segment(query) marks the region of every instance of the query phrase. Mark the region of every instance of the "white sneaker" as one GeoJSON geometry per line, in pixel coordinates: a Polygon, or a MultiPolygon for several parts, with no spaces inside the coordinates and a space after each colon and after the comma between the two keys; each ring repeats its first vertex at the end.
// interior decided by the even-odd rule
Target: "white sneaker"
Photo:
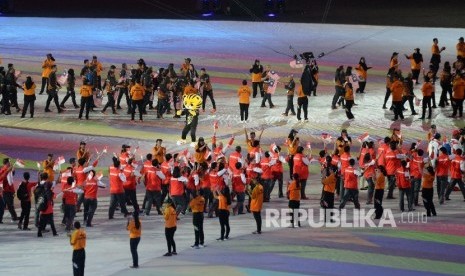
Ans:
{"type": "Polygon", "coordinates": [[[194,148],[196,146],[196,142],[192,142],[191,141],[190,146],[194,148]]]}
{"type": "Polygon", "coordinates": [[[177,145],[181,145],[186,144],[186,140],[178,140],[177,143],[177,145]]]}

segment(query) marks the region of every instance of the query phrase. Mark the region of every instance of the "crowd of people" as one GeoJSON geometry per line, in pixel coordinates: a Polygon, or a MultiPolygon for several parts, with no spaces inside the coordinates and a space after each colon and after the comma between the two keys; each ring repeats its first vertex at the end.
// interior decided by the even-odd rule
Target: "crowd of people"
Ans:
{"type": "MultiPolygon", "coordinates": [[[[454,129],[448,141],[433,126],[424,144],[419,142],[406,145],[399,129],[393,129],[392,135],[377,142],[359,136],[360,150],[355,153],[352,139],[345,129],[335,141],[328,137],[322,138],[325,146],[317,156],[312,156],[310,144],[301,141],[297,130],[291,129],[284,145],[273,144],[265,146],[260,143],[263,130],[258,134],[244,130],[246,151],[239,145],[234,146],[234,136],[225,145],[213,135],[209,145],[202,136],[198,139],[193,137],[194,149],[170,154],[158,138],[152,152],[146,154],[144,160],[138,159],[130,145],[122,145],[121,152],[113,157],[106,177],[96,170],[103,152],[93,158],[82,141],[75,157],[70,158],[66,169],[61,169],[65,158],[55,158],[51,153],[39,166],[37,182],[31,181],[30,172],[25,172],[19,188],[15,190],[13,174],[16,166],[22,166],[6,157],[0,170],[0,223],[3,223],[4,207],[8,209],[12,219],[22,231],[28,231],[33,194],[35,210],[34,222],[38,237],[42,237],[48,224],[54,236],[59,234],[55,226],[54,208],[55,202],[61,202],[63,214],[62,223],[70,236],[70,242],[73,247],[73,267],[77,274],[84,272],[86,235],[79,221],[87,227],[93,227],[93,218],[98,205],[98,189],[109,187],[110,199],[108,219],[113,220],[118,209],[127,220],[134,269],[139,267],[137,249],[142,233],[142,216],[150,216],[154,206],[157,214],[164,216],[167,251],[164,257],[178,254],[174,237],[180,217],[191,212],[194,231],[192,248],[198,249],[205,246],[204,216],[218,218],[220,226],[218,241],[228,240],[231,232],[229,216],[252,213],[256,226],[255,234],[262,234],[262,207],[271,200],[277,182],[277,198],[288,197],[290,210],[297,211],[301,206],[301,200],[308,200],[309,165],[313,162],[320,165],[322,191],[319,195],[321,208],[344,208],[350,200],[356,208],[360,209],[359,190],[366,187],[366,205],[375,209],[375,219],[383,217],[382,199],[393,200],[395,188],[399,190],[399,211],[412,211],[423,202],[427,216],[437,216],[434,200],[434,182],[439,204],[445,204],[457,184],[465,200],[465,188],[463,180],[465,172],[465,129],[454,129]],[[145,186],[144,200],[140,206],[137,197],[137,185],[145,186]],[[15,208],[15,195],[21,203],[21,215],[17,215],[15,208]],[[82,211],[82,220],[75,215],[82,211]],[[290,175],[284,174],[286,165],[290,175]],[[281,151],[287,147],[287,155],[281,151]]],[[[101,113],[110,108],[115,115],[121,108],[121,102],[124,97],[133,122],[137,108],[140,122],[149,109],[155,109],[158,119],[170,113],[177,117],[183,108],[181,99],[183,95],[202,93],[202,111],[205,112],[207,98],[211,100],[213,114],[216,110],[211,79],[203,67],[198,74],[190,58],[186,58],[179,75],[172,64],[155,72],[141,58],[134,69],[123,63],[117,79],[115,66],[110,66],[106,79],[102,83],[103,66],[95,55],[91,61],[85,60],[80,75],[82,80],[80,105],[76,100],[75,86],[77,79],[73,69],[58,77],[54,57],[49,53],[44,61],[40,94],[47,93],[46,112],[51,112],[50,105],[53,100],[59,113],[64,111],[70,97],[74,108],[80,108],[79,117],[89,119],[90,112],[99,105],[104,91],[109,98],[101,113]],[[57,92],[62,85],[66,87],[66,95],[60,103],[57,92]]],[[[423,73],[422,119],[426,118],[426,108],[435,107],[434,82],[439,79],[442,91],[438,106],[443,107],[451,102],[454,112],[451,116],[462,116],[465,85],[465,43],[461,37],[457,46],[457,59],[451,67],[447,61],[439,74],[440,54],[445,48],[439,48],[437,39],[433,39],[432,56],[428,72],[423,73]]],[[[414,116],[413,87],[421,82],[420,76],[423,59],[418,48],[414,53],[405,57],[411,62],[412,72],[404,78],[399,68],[398,53],[393,54],[387,78],[385,107],[391,95],[395,120],[403,119],[404,103],[408,101],[414,116]]],[[[24,118],[28,110],[33,118],[36,85],[29,76],[23,85],[17,83],[18,75],[13,64],[9,64],[6,72],[0,68],[0,86],[2,94],[2,113],[9,115],[13,106],[24,118]],[[17,100],[18,88],[24,90],[24,107],[20,107],[17,100]]],[[[262,107],[274,108],[272,97],[280,78],[268,65],[265,69],[257,59],[250,69],[252,76],[252,90],[245,79],[237,93],[240,105],[241,122],[247,121],[250,97],[262,96],[262,107]]],[[[308,96],[315,96],[318,83],[318,68],[315,59],[309,59],[303,70],[300,86],[295,83],[292,75],[286,85],[288,103],[283,116],[297,115],[298,120],[308,120],[308,96]],[[294,108],[295,91],[297,91],[297,113],[294,108]]],[[[344,106],[348,119],[354,119],[351,109],[355,104],[354,93],[365,93],[368,67],[362,57],[354,74],[351,67],[338,66],[335,78],[336,92],[331,106],[335,110],[339,104],[344,106]]],[[[300,221],[293,217],[292,226],[300,226],[300,221]]]]}
{"type": "MultiPolygon", "coordinates": [[[[351,201],[357,209],[362,208],[359,198],[359,188],[366,189],[366,207],[375,209],[375,220],[383,217],[382,199],[394,200],[394,189],[399,189],[399,208],[401,212],[414,210],[415,206],[421,206],[420,195],[428,217],[437,215],[434,199],[434,182],[436,182],[437,202],[444,205],[457,184],[465,201],[465,188],[463,180],[465,172],[465,129],[455,129],[450,140],[445,140],[433,125],[426,138],[426,143],[417,142],[406,146],[400,130],[394,129],[391,136],[377,142],[369,140],[369,135],[363,135],[357,139],[361,145],[360,150],[354,153],[353,140],[345,129],[335,141],[330,137],[322,137],[325,146],[316,157],[311,155],[311,146],[301,141],[297,130],[291,130],[283,147],[287,147],[287,154],[282,153],[280,145],[272,144],[268,147],[260,144],[263,129],[259,134],[245,130],[246,151],[240,145],[234,146],[234,136],[225,145],[217,140],[214,134],[209,145],[201,136],[192,151],[188,149],[177,153],[168,153],[161,139],[157,139],[152,152],[147,153],[144,160],[138,159],[130,145],[123,145],[119,154],[113,156],[106,180],[96,168],[105,151],[92,158],[85,142],[81,142],[75,157],[70,158],[66,169],[61,170],[61,164],[65,164],[64,157],[55,158],[51,153],[41,164],[38,173],[39,182],[33,182],[29,172],[25,172],[19,188],[15,190],[13,175],[14,169],[22,164],[5,157],[0,172],[0,219],[3,218],[4,203],[18,229],[29,230],[29,219],[33,194],[35,205],[35,224],[38,237],[42,237],[46,226],[50,224],[53,236],[59,235],[55,226],[54,207],[56,202],[61,202],[63,215],[61,222],[70,236],[74,250],[73,261],[77,267],[81,267],[85,242],[76,239],[85,239],[85,231],[81,229],[80,220],[87,227],[93,227],[93,217],[98,206],[98,190],[109,185],[110,199],[108,219],[114,219],[116,210],[120,210],[123,216],[129,218],[127,228],[130,233],[130,246],[133,259],[133,267],[138,267],[137,247],[140,241],[142,225],[140,216],[151,216],[154,206],[158,215],[164,215],[167,246],[168,250],[165,256],[177,255],[174,237],[179,218],[188,213],[192,213],[192,223],[194,227],[194,243],[191,248],[199,249],[205,246],[205,238],[203,230],[204,216],[210,218],[217,217],[220,225],[219,241],[228,240],[231,230],[228,216],[252,213],[256,224],[255,234],[262,234],[262,222],[261,213],[263,206],[272,200],[273,191],[277,183],[277,198],[289,198],[289,208],[295,212],[301,207],[301,200],[308,200],[309,165],[313,162],[320,165],[322,191],[319,195],[321,208],[345,208],[346,203],[351,201]],[[137,197],[137,185],[145,186],[144,200],[140,206],[137,197]],[[14,203],[15,193],[21,204],[21,216],[17,216],[14,203]],[[83,206],[83,218],[76,218],[83,206]],[[289,175],[285,175],[285,165],[289,170],[289,175]],[[132,206],[131,213],[127,206],[132,206]]],[[[300,226],[300,220],[293,218],[291,226],[300,226]]]]}

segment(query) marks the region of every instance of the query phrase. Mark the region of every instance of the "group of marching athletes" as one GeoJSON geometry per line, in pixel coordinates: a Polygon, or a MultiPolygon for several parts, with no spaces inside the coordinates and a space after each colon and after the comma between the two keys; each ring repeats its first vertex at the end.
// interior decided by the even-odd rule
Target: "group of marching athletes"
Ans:
{"type": "MultiPolygon", "coordinates": [[[[161,139],[157,140],[152,152],[146,155],[144,160],[135,158],[137,149],[131,150],[130,145],[123,145],[119,155],[114,154],[108,173],[108,186],[102,182],[102,174],[95,169],[104,152],[92,157],[83,141],[74,157],[69,160],[69,166],[64,170],[59,170],[64,161],[63,156],[55,159],[51,153],[39,166],[39,182],[31,182],[29,172],[24,173],[24,178],[16,191],[12,174],[16,163],[6,158],[0,170],[0,219],[3,219],[4,205],[8,208],[13,221],[17,222],[19,229],[30,230],[28,226],[31,207],[31,194],[35,196],[37,236],[42,237],[46,226],[50,224],[54,236],[58,235],[54,222],[54,200],[61,196],[63,215],[62,223],[70,234],[75,251],[83,249],[76,246],[76,235],[85,236],[79,222],[75,221],[76,214],[84,204],[83,221],[86,227],[93,227],[93,217],[98,204],[98,189],[109,186],[111,200],[107,219],[114,219],[117,206],[125,217],[129,218],[127,227],[130,232],[130,244],[134,267],[138,267],[137,246],[141,237],[141,215],[150,216],[153,205],[158,214],[164,216],[168,251],[165,256],[177,255],[174,237],[179,217],[191,212],[194,228],[194,243],[191,247],[197,249],[206,246],[203,230],[204,215],[218,218],[220,225],[220,241],[228,240],[230,235],[229,215],[252,213],[257,227],[253,234],[262,234],[262,223],[261,212],[264,204],[271,201],[274,185],[278,183],[278,199],[286,195],[289,200],[289,208],[295,211],[301,207],[301,200],[309,199],[306,190],[309,174],[309,165],[313,162],[320,163],[322,191],[319,195],[321,208],[335,208],[335,200],[339,198],[340,204],[336,208],[343,209],[348,201],[354,202],[355,208],[362,208],[359,199],[359,181],[367,183],[366,206],[374,205],[376,220],[383,216],[382,200],[387,187],[387,199],[394,199],[394,189],[399,188],[399,211],[413,211],[416,206],[421,206],[420,194],[428,217],[437,215],[434,203],[434,181],[437,188],[437,197],[440,205],[445,204],[457,184],[465,200],[465,187],[463,181],[465,170],[465,129],[452,131],[452,138],[447,142],[433,126],[426,139],[426,143],[419,142],[405,145],[400,130],[393,129],[392,135],[377,143],[366,140],[368,134],[357,138],[361,144],[359,152],[353,153],[352,139],[344,129],[334,143],[334,150],[325,146],[333,141],[324,136],[325,148],[320,151],[318,157],[311,157],[309,142],[305,145],[298,135],[298,130],[291,130],[283,146],[287,147],[288,155],[282,154],[280,145],[272,144],[266,150],[260,143],[263,130],[258,134],[245,131],[247,153],[238,145],[233,148],[234,136],[224,145],[214,134],[209,145],[200,136],[192,153],[189,149],[176,153],[168,153],[161,139]],[[145,186],[144,200],[141,208],[137,199],[137,187],[140,183],[145,186]],[[21,203],[21,216],[17,217],[14,205],[15,192],[21,203]],[[289,167],[289,178],[283,176],[286,162],[289,167]],[[132,216],[126,205],[133,206],[132,216]],[[285,178],[289,180],[286,188],[283,182],[285,178]],[[407,205],[403,204],[406,197],[407,205]]],[[[292,225],[301,223],[293,217],[292,225]]],[[[82,252],[75,252],[79,262],[82,252]]]]}
{"type": "MultiPolygon", "coordinates": [[[[42,81],[39,96],[45,92],[48,96],[44,112],[52,112],[50,105],[53,100],[59,114],[67,109],[65,105],[70,97],[74,108],[79,109],[79,119],[83,118],[85,110],[85,118],[89,120],[89,115],[98,105],[102,107],[101,113],[106,114],[106,110],[110,108],[113,114],[117,114],[117,109],[122,109],[121,104],[122,99],[126,98],[127,113],[131,115],[131,120],[134,121],[136,109],[139,111],[139,120],[143,121],[143,116],[149,110],[155,109],[157,118],[161,118],[166,114],[171,114],[174,108],[174,118],[179,118],[175,111],[182,109],[182,94],[200,93],[203,98],[202,111],[205,112],[207,98],[209,98],[213,107],[211,113],[216,112],[216,106],[211,79],[205,68],[201,68],[199,75],[190,58],[186,58],[179,71],[175,71],[173,64],[169,64],[167,68],[161,68],[155,72],[153,68],[146,65],[144,59],[139,59],[135,68],[123,63],[117,78],[116,65],[111,65],[105,78],[101,79],[105,69],[97,57],[93,56],[92,60],[86,59],[78,77],[72,68],[67,70],[61,75],[57,75],[58,68],[55,59],[52,54],[48,54],[42,64],[42,81]],[[75,88],[79,78],[82,82],[79,92],[81,96],[80,105],[77,101],[75,88]],[[64,86],[66,90],[66,94],[60,104],[58,92],[64,86]],[[103,105],[101,100],[106,93],[108,102],[103,105]],[[154,106],[154,97],[157,97],[158,101],[154,106]]],[[[31,77],[27,76],[25,82],[21,85],[17,83],[21,72],[15,70],[14,65],[9,63],[7,70],[0,66],[0,88],[2,96],[2,114],[11,115],[11,107],[15,107],[17,112],[23,111],[21,117],[24,118],[29,108],[30,118],[34,117],[34,105],[36,98],[36,85],[31,77]],[[24,105],[21,109],[17,101],[18,93],[18,88],[24,90],[24,105]]]]}

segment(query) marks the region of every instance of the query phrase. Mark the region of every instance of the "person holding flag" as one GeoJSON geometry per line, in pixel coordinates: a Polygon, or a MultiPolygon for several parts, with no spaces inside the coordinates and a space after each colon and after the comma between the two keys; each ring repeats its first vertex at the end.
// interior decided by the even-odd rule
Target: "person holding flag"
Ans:
{"type": "MultiPolygon", "coordinates": [[[[32,230],[28,227],[29,223],[29,219],[31,207],[31,196],[32,190],[37,184],[37,182],[29,182],[30,176],[29,172],[24,172],[23,176],[24,180],[23,180],[18,188],[17,192],[17,196],[21,202],[21,213],[18,224],[18,229],[28,231],[32,230]],[[24,225],[23,223],[24,220],[24,225]]],[[[18,163],[18,159],[15,163],[18,163]]]]}
{"type": "Polygon", "coordinates": [[[86,183],[84,186],[84,222],[86,223],[86,227],[92,227],[92,221],[95,211],[97,207],[97,196],[98,188],[106,188],[105,184],[101,182],[102,175],[96,175],[95,170],[91,170],[87,177],[86,183]]]}

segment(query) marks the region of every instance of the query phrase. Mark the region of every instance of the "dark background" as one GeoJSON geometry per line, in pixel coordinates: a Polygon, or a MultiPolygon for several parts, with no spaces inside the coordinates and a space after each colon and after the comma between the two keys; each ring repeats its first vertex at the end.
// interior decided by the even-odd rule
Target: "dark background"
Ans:
{"type": "Polygon", "coordinates": [[[277,17],[271,18],[264,15],[264,0],[240,0],[240,2],[252,12],[247,13],[236,4],[237,0],[216,0],[219,2],[214,16],[206,18],[201,17],[201,0],[80,0],[76,1],[62,0],[0,0],[0,3],[10,1],[10,12],[3,15],[10,16],[67,17],[110,18],[157,18],[220,20],[277,21],[316,23],[364,24],[375,25],[413,26],[432,27],[465,27],[465,0],[402,0],[370,0],[287,0],[284,14],[277,13],[277,17]],[[231,15],[225,15],[227,5],[231,7],[231,15]],[[329,9],[325,18],[325,10],[329,3],[329,9]]]}

